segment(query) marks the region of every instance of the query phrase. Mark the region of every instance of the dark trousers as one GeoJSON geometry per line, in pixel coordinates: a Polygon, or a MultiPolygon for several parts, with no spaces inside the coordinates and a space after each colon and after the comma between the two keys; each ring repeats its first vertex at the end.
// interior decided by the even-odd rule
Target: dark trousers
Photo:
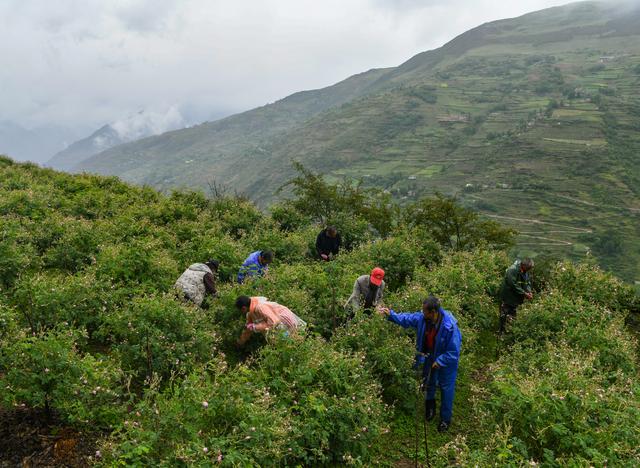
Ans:
{"type": "Polygon", "coordinates": [[[500,328],[499,330],[502,334],[505,330],[507,321],[512,320],[516,317],[517,307],[516,305],[512,305],[504,303],[500,304],[500,328]]]}

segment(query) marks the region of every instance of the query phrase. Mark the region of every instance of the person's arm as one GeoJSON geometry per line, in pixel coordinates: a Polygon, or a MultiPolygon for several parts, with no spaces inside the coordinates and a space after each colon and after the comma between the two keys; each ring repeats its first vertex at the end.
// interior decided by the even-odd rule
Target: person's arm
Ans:
{"type": "Polygon", "coordinates": [[[245,344],[250,338],[253,332],[255,326],[253,322],[253,317],[251,313],[248,313],[246,317],[247,321],[245,327],[242,332],[237,342],[238,345],[241,346],[245,344]]]}
{"type": "Polygon", "coordinates": [[[206,292],[212,295],[216,297],[217,293],[215,285],[215,277],[210,273],[206,273],[203,279],[204,284],[206,292]]]}
{"type": "Polygon", "coordinates": [[[316,239],[316,243],[315,243],[317,254],[318,256],[322,256],[321,245],[321,239],[323,231],[322,231],[317,235],[316,239]]]}
{"type": "Polygon", "coordinates": [[[341,238],[340,234],[336,234],[336,240],[334,248],[332,252],[335,256],[336,255],[340,252],[339,251],[341,244],[341,238]]]}
{"type": "Polygon", "coordinates": [[[417,329],[420,319],[423,315],[422,312],[408,313],[397,313],[392,310],[388,310],[388,314],[384,312],[387,316],[388,320],[404,328],[413,328],[417,329]]]}
{"type": "Polygon", "coordinates": [[[247,270],[247,266],[249,262],[249,259],[246,259],[243,263],[239,269],[239,271],[237,277],[238,283],[241,284],[243,283],[246,276],[247,270]]]}
{"type": "Polygon", "coordinates": [[[350,304],[354,312],[360,308],[360,298],[362,293],[360,286],[359,279],[356,279],[353,288],[352,293],[348,300],[346,305],[350,304]]]}
{"type": "Polygon", "coordinates": [[[250,338],[252,334],[252,330],[247,328],[245,328],[242,332],[237,342],[238,345],[241,346],[245,344],[250,338]]]}
{"type": "Polygon", "coordinates": [[[449,333],[449,335],[446,339],[445,351],[436,359],[435,364],[440,368],[453,367],[458,362],[460,353],[461,341],[461,334],[458,328],[453,328],[449,333]]]}
{"type": "Polygon", "coordinates": [[[377,291],[375,303],[376,305],[380,303],[383,297],[385,285],[385,282],[383,281],[377,291]]]}

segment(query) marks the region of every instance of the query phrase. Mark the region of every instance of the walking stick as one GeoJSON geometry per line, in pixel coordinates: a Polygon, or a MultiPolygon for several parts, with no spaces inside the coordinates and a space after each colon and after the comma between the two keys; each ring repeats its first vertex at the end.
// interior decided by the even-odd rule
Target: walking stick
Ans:
{"type": "Polygon", "coordinates": [[[429,362],[430,354],[418,353],[419,356],[425,356],[425,365],[429,365],[426,378],[422,380],[422,382],[418,387],[418,398],[416,401],[415,433],[415,467],[418,468],[418,429],[419,407],[419,399],[425,402],[424,404],[423,421],[426,466],[430,468],[430,464],[428,448],[427,425],[426,416],[426,397],[420,389],[424,389],[425,393],[430,380],[432,368],[429,362]]]}

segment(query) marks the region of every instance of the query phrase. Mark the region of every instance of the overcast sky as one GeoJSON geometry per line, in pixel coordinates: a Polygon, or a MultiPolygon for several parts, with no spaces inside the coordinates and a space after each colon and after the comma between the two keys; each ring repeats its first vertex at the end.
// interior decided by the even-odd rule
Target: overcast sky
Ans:
{"type": "Polygon", "coordinates": [[[266,104],[297,91],[327,86],[354,74],[373,68],[398,65],[421,51],[437,48],[457,35],[484,22],[518,15],[567,2],[548,0],[367,0],[0,0],[0,22],[2,33],[0,44],[0,120],[10,120],[27,127],[55,123],[64,125],[97,127],[140,110],[147,110],[152,116],[178,112],[187,122],[193,122],[266,104]]]}

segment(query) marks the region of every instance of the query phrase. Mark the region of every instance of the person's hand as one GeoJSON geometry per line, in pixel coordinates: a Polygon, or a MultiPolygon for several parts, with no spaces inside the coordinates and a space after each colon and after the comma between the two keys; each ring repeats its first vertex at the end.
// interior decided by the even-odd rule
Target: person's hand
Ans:
{"type": "Polygon", "coordinates": [[[321,258],[326,261],[330,258],[325,254],[321,254],[321,258]]]}
{"type": "Polygon", "coordinates": [[[530,300],[534,297],[533,296],[532,292],[526,292],[525,295],[526,299],[530,300]]]}
{"type": "Polygon", "coordinates": [[[379,313],[386,316],[390,315],[390,309],[385,307],[380,307],[377,309],[379,313]]]}
{"type": "Polygon", "coordinates": [[[441,367],[438,363],[434,361],[432,365],[432,369],[436,369],[436,370],[440,368],[441,367]]]}

